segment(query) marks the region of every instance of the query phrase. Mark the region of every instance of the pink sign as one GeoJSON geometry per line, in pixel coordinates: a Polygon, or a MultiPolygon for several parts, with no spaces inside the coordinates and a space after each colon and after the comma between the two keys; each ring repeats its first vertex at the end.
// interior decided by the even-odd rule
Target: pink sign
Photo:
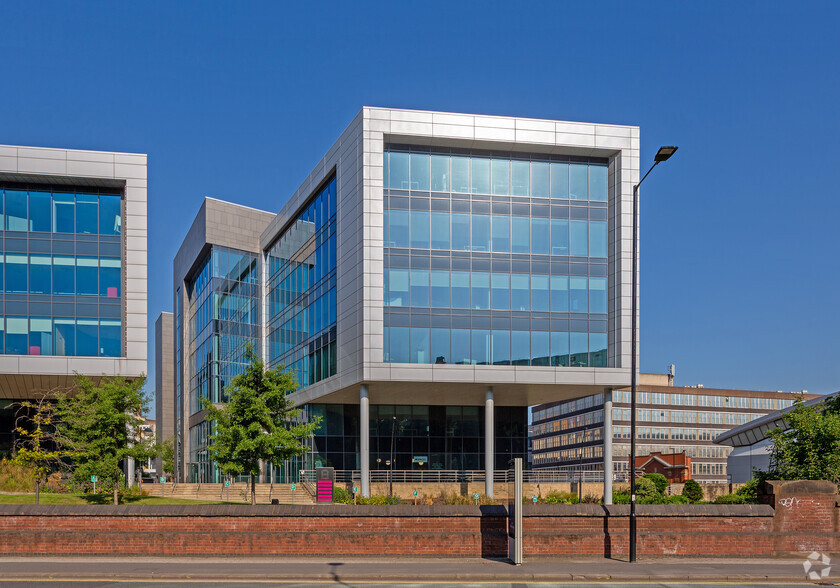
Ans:
{"type": "Polygon", "coordinates": [[[40,346],[30,346],[29,351],[29,355],[41,355],[41,350],[40,346]]]}
{"type": "Polygon", "coordinates": [[[316,498],[317,502],[333,502],[333,482],[329,480],[321,480],[317,482],[317,491],[316,498]]]}
{"type": "Polygon", "coordinates": [[[108,287],[107,290],[107,297],[112,298],[114,298],[118,297],[118,291],[117,287],[108,287]]]}

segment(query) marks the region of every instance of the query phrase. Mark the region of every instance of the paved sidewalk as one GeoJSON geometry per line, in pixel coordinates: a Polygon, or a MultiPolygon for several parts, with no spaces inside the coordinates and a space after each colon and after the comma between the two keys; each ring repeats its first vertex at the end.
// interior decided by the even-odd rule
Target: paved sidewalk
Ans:
{"type": "MultiPolygon", "coordinates": [[[[505,561],[472,558],[328,558],[152,558],[0,557],[0,578],[7,580],[106,580],[117,581],[122,579],[163,581],[167,580],[214,581],[229,580],[356,582],[580,582],[742,582],[772,584],[796,582],[806,583],[802,559],[643,559],[636,563],[603,559],[532,559],[517,567],[505,561]]],[[[822,582],[840,584],[840,567],[822,582]]]]}

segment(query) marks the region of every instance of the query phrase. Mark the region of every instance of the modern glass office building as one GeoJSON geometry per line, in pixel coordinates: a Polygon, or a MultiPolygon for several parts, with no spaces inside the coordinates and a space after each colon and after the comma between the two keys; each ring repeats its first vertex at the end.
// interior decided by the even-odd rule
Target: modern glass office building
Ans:
{"type": "MultiPolygon", "coordinates": [[[[94,377],[109,376],[140,377],[146,370],[146,155],[0,146],[0,412],[9,411],[9,402],[29,398],[41,391],[71,386],[75,372],[94,377]]],[[[13,440],[12,426],[0,430],[0,454],[10,451],[13,440]]]]}
{"type": "MultiPolygon", "coordinates": [[[[194,381],[198,365],[186,361],[196,350],[188,332],[187,295],[209,250],[220,246],[257,254],[260,277],[260,349],[266,364],[294,369],[302,388],[289,397],[310,414],[324,417],[303,466],[328,465],[354,472],[366,494],[371,473],[392,450],[398,469],[483,470],[491,494],[493,471],[527,452],[527,406],[587,394],[602,394],[629,383],[632,185],[638,178],[638,127],[374,108],[361,111],[298,188],[276,215],[207,198],[175,260],[175,276],[175,362],[185,383],[194,381]]],[[[182,479],[190,478],[190,430],[204,421],[190,397],[181,400],[182,479]]]]}

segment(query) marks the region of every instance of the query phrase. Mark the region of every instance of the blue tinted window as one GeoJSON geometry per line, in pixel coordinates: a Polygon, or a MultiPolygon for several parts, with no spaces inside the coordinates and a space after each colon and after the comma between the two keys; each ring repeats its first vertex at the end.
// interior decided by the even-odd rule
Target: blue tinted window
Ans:
{"type": "Polygon", "coordinates": [[[451,351],[452,363],[459,364],[471,364],[470,347],[470,329],[453,329],[451,333],[451,351]]]}
{"type": "Polygon", "coordinates": [[[595,201],[607,201],[608,192],[607,179],[607,174],[608,170],[606,166],[591,165],[589,168],[589,199],[595,201]]]}
{"type": "Polygon", "coordinates": [[[55,354],[64,356],[75,355],[75,346],[76,332],[75,319],[71,318],[55,318],[53,322],[53,338],[55,354]]]}
{"type": "Polygon", "coordinates": [[[593,257],[607,257],[607,223],[602,221],[590,221],[589,228],[589,255],[593,257]]]}
{"type": "Polygon", "coordinates": [[[511,218],[511,249],[513,253],[530,253],[530,218],[515,216],[511,218]]]}
{"type": "Polygon", "coordinates": [[[490,159],[472,158],[472,193],[490,194],[490,159]]]}
{"type": "Polygon", "coordinates": [[[450,333],[449,329],[441,328],[431,328],[431,356],[433,363],[440,364],[450,363],[450,333]]]}
{"type": "Polygon", "coordinates": [[[5,350],[6,354],[23,355],[28,354],[28,318],[6,317],[6,332],[5,350]]]}
{"type": "Polygon", "coordinates": [[[106,357],[120,357],[120,352],[121,330],[120,321],[112,321],[102,320],[100,324],[100,355],[106,357]]]}
{"type": "Polygon", "coordinates": [[[588,166],[581,164],[571,164],[569,167],[569,184],[570,198],[574,200],[588,200],[588,166]]]}
{"type": "Polygon", "coordinates": [[[36,192],[29,192],[29,227],[31,231],[44,232],[51,232],[51,197],[50,193],[36,192]]]}
{"type": "Polygon", "coordinates": [[[450,250],[450,215],[446,212],[431,212],[431,248],[438,250],[450,250]]]}
{"type": "Polygon", "coordinates": [[[5,190],[5,229],[11,231],[29,231],[27,207],[27,193],[22,191],[5,190]]]}
{"type": "Polygon", "coordinates": [[[588,222],[583,220],[570,220],[570,254],[573,256],[587,256],[588,252],[588,222]]]}
{"type": "Polygon", "coordinates": [[[389,163],[389,185],[391,189],[398,189],[405,190],[409,189],[409,155],[406,153],[391,152],[389,163]]]}
{"type": "Polygon", "coordinates": [[[569,255],[569,221],[564,219],[551,219],[551,253],[554,255],[569,255]]]}
{"type": "Polygon", "coordinates": [[[550,303],[552,312],[569,312],[569,277],[565,276],[551,276],[550,280],[551,286],[551,299],[550,303]]]}
{"type": "Polygon", "coordinates": [[[53,194],[53,212],[52,216],[53,226],[53,232],[66,233],[73,233],[75,229],[75,196],[72,194],[53,194]]]}
{"type": "Polygon", "coordinates": [[[27,255],[7,254],[5,257],[5,278],[6,292],[15,293],[26,293],[28,290],[28,281],[27,277],[28,271],[27,255]]]}
{"type": "Polygon", "coordinates": [[[451,290],[452,308],[470,308],[470,273],[462,271],[453,271],[451,274],[451,280],[452,286],[451,290]]]}
{"type": "Polygon", "coordinates": [[[492,330],[492,363],[495,365],[510,365],[510,332],[506,330],[492,330]]]}
{"type": "Polygon", "coordinates": [[[606,278],[600,277],[589,277],[589,285],[590,303],[589,312],[594,313],[607,313],[607,282],[606,278]]]}
{"type": "Polygon", "coordinates": [[[531,162],[531,167],[530,171],[531,175],[531,196],[536,197],[548,197],[550,194],[550,185],[549,162],[531,162]]]}
{"type": "Polygon", "coordinates": [[[508,195],[510,192],[510,161],[508,160],[492,159],[492,194],[497,195],[508,195]]]}
{"type": "Polygon", "coordinates": [[[450,160],[449,156],[431,155],[431,190],[439,192],[450,192],[450,160]]]}
{"type": "Polygon", "coordinates": [[[30,319],[29,355],[53,355],[52,334],[52,319],[47,317],[34,317],[30,319]]]}
{"type": "Polygon", "coordinates": [[[510,252],[510,217],[506,216],[492,215],[492,251],[505,253],[510,252]]]}
{"type": "Polygon", "coordinates": [[[30,258],[29,271],[30,269],[29,284],[29,292],[37,294],[51,294],[51,257],[48,255],[32,255],[30,258]]]}
{"type": "Polygon", "coordinates": [[[552,358],[551,365],[556,366],[569,366],[569,333],[565,332],[551,332],[550,339],[551,354],[552,358]]]}
{"type": "Polygon", "coordinates": [[[425,249],[430,249],[430,212],[413,211],[410,213],[411,221],[411,236],[410,243],[412,248],[425,249]]]}
{"type": "Polygon", "coordinates": [[[401,210],[391,210],[389,213],[389,236],[390,242],[390,247],[409,248],[409,212],[401,210]]]}
{"type": "Polygon", "coordinates": [[[461,193],[470,193],[470,158],[466,157],[459,157],[453,156],[451,159],[451,170],[452,182],[451,184],[452,192],[461,193]]]}
{"type": "Polygon", "coordinates": [[[515,196],[528,196],[530,193],[530,161],[511,160],[511,194],[515,196]]]}
{"type": "Polygon", "coordinates": [[[75,258],[71,256],[60,256],[56,255],[53,259],[53,294],[66,295],[75,294],[75,258]]]}
{"type": "Polygon", "coordinates": [[[449,271],[443,270],[431,270],[431,306],[437,308],[450,308],[450,285],[449,280],[450,276],[449,271]]]}
{"type": "Polygon", "coordinates": [[[410,172],[411,189],[427,191],[430,189],[430,156],[427,154],[418,154],[412,153],[410,157],[410,163],[411,167],[410,172]]]}
{"type": "Polygon", "coordinates": [[[476,309],[487,310],[490,308],[490,274],[485,272],[472,272],[471,280],[472,286],[472,308],[476,309]]]}
{"type": "Polygon", "coordinates": [[[98,321],[94,320],[77,319],[77,329],[76,333],[77,337],[76,346],[77,344],[76,354],[80,356],[99,356],[98,339],[98,334],[99,326],[98,321]]]}
{"type": "Polygon", "coordinates": [[[409,270],[405,269],[398,269],[392,268],[387,271],[385,278],[387,282],[388,301],[388,305],[393,306],[409,306],[409,270]]]}
{"type": "Polygon", "coordinates": [[[549,312],[549,276],[545,275],[531,275],[531,310],[549,312]]]}
{"type": "Polygon", "coordinates": [[[483,365],[491,364],[491,339],[489,330],[481,330],[477,329],[472,331],[472,344],[471,355],[472,363],[483,365]]]}
{"type": "Polygon", "coordinates": [[[530,331],[519,331],[515,330],[511,332],[511,363],[514,365],[529,365],[531,356],[530,349],[530,331]]]}
{"type": "Polygon", "coordinates": [[[552,198],[568,199],[569,195],[569,165],[561,163],[550,163],[550,194],[552,198]]]}
{"type": "Polygon", "coordinates": [[[466,251],[470,250],[470,214],[453,213],[451,216],[452,226],[452,249],[458,251],[466,251]]]}
{"type": "Polygon", "coordinates": [[[77,257],[76,261],[77,265],[76,270],[76,293],[79,295],[90,295],[94,296],[98,294],[98,259],[90,257],[77,257]]]}
{"type": "Polygon", "coordinates": [[[589,360],[590,358],[589,365],[596,367],[605,367],[607,364],[606,360],[607,342],[607,333],[589,333],[589,360]]]}
{"type": "Polygon", "coordinates": [[[529,276],[525,274],[511,274],[511,310],[524,311],[530,309],[529,282],[529,276]]]}
{"type": "Polygon", "coordinates": [[[420,328],[412,327],[410,330],[410,363],[430,363],[430,333],[429,328],[420,328]]]}
{"type": "Polygon", "coordinates": [[[531,331],[531,356],[532,358],[531,365],[539,365],[546,366],[550,365],[549,334],[547,331],[531,331]]]}
{"type": "Polygon", "coordinates": [[[119,196],[105,195],[100,195],[99,210],[99,233],[105,235],[119,235],[121,232],[121,199],[119,196]]]}
{"type": "Polygon", "coordinates": [[[492,290],[491,294],[492,300],[492,310],[510,310],[510,274],[494,273],[491,276],[492,290]]]}
{"type": "Polygon", "coordinates": [[[588,296],[587,287],[587,278],[583,277],[570,277],[570,308],[571,312],[580,313],[584,313],[588,311],[588,307],[587,300],[588,296]]]}
{"type": "Polygon", "coordinates": [[[535,254],[541,254],[548,255],[550,252],[550,236],[549,219],[543,218],[531,218],[531,252],[535,254]]]}
{"type": "Polygon", "coordinates": [[[588,333],[570,333],[570,366],[583,367],[588,366],[588,333]]]}
{"type": "Polygon", "coordinates": [[[78,194],[76,198],[76,233],[83,234],[96,234],[98,231],[98,197],[94,195],[78,194]]]}
{"type": "Polygon", "coordinates": [[[410,340],[408,327],[390,327],[390,361],[398,363],[410,363],[410,340]]]}
{"type": "Polygon", "coordinates": [[[471,219],[472,223],[472,250],[486,252],[490,251],[491,231],[490,215],[472,215],[471,219]]]}
{"type": "Polygon", "coordinates": [[[411,306],[418,307],[429,307],[429,270],[416,270],[412,269],[410,272],[410,296],[411,306]]]}

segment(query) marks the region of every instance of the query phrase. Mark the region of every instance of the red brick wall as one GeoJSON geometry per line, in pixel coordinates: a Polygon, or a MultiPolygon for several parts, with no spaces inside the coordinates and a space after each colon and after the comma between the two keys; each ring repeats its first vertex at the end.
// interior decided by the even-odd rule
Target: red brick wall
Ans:
{"type": "MultiPolygon", "coordinates": [[[[15,555],[53,554],[156,555],[222,556],[227,555],[383,555],[503,557],[507,554],[507,518],[504,506],[364,506],[340,505],[282,506],[60,506],[0,505],[0,554],[15,555]]],[[[814,551],[840,552],[840,518],[832,486],[789,486],[797,482],[774,485],[765,505],[638,505],[638,555],[643,556],[686,556],[769,557],[814,551]]],[[[523,506],[524,550],[525,556],[621,556],[627,553],[629,507],[590,505],[529,505],[523,506]]]]}

